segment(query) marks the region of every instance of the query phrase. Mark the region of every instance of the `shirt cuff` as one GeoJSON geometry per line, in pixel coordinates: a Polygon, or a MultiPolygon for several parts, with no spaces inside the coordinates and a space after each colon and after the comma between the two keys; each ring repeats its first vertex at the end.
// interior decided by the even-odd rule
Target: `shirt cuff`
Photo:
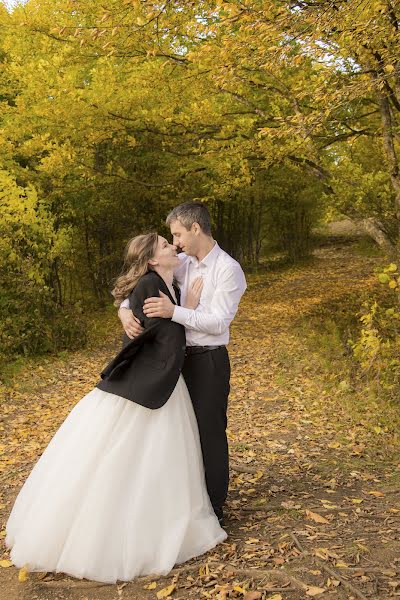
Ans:
{"type": "Polygon", "coordinates": [[[174,308],[174,312],[172,317],[172,321],[181,324],[185,326],[187,323],[192,312],[195,312],[191,309],[179,306],[175,306],[174,308]]]}
{"type": "Polygon", "coordinates": [[[123,308],[130,309],[130,305],[129,300],[127,297],[122,303],[121,301],[120,308],[123,308]]]}

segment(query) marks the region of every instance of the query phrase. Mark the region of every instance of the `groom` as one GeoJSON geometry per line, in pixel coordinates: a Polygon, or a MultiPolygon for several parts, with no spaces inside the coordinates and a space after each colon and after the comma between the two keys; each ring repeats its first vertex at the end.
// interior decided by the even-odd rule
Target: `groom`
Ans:
{"type": "MultiPolygon", "coordinates": [[[[181,291],[181,302],[183,306],[188,290],[195,278],[202,277],[203,287],[199,305],[194,310],[174,305],[166,295],[160,293],[160,297],[147,298],[143,310],[147,317],[169,318],[185,327],[186,337],[186,356],[182,372],[191,397],[198,424],[205,470],[207,488],[213,508],[221,524],[223,524],[223,506],[227,495],[229,479],[228,446],[226,434],[230,371],[229,357],[226,346],[229,340],[229,326],[235,315],[242,295],[246,288],[244,274],[238,262],[220,248],[212,236],[210,217],[206,206],[200,202],[187,202],[174,208],[165,221],[170,227],[174,245],[184,253],[179,255],[181,261],[174,274],[181,291]]],[[[129,309],[129,304],[125,301],[118,312],[128,337],[139,335],[142,329],[129,309]]]]}

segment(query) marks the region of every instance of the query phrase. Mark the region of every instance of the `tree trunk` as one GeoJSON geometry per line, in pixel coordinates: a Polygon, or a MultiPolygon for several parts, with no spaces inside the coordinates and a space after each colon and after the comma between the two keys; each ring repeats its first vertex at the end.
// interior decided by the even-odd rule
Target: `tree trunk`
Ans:
{"type": "Polygon", "coordinates": [[[400,172],[398,159],[394,143],[394,134],[393,121],[391,113],[390,104],[388,97],[382,94],[379,94],[379,103],[381,115],[384,147],[388,162],[390,178],[395,192],[395,208],[398,225],[398,233],[400,238],[400,172]]]}
{"type": "Polygon", "coordinates": [[[374,217],[369,217],[360,221],[361,226],[363,227],[365,231],[391,259],[396,256],[396,247],[391,241],[384,230],[382,225],[379,220],[374,217]]]}

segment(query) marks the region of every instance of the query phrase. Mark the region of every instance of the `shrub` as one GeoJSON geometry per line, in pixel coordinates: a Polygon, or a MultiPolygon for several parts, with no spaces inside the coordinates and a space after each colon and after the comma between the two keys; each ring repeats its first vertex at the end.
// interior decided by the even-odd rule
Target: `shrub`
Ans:
{"type": "Polygon", "coordinates": [[[84,343],[86,338],[84,322],[78,306],[64,308],[58,303],[56,294],[51,284],[54,263],[62,253],[65,240],[64,232],[55,230],[53,218],[39,200],[33,187],[21,188],[9,173],[0,170],[0,284],[1,288],[0,303],[0,362],[11,360],[13,354],[30,355],[78,346],[84,343]]]}

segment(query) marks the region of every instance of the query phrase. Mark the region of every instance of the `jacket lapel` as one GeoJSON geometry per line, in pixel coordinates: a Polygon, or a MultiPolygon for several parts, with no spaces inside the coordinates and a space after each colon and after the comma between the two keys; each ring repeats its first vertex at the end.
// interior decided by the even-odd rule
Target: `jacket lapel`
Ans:
{"type": "Polygon", "coordinates": [[[173,283],[173,288],[175,292],[177,301],[178,302],[174,304],[176,304],[179,306],[180,306],[181,300],[181,295],[179,286],[174,282],[173,283]]]}
{"type": "Polygon", "coordinates": [[[179,286],[178,288],[174,281],[173,284],[173,288],[175,292],[177,300],[176,302],[164,280],[159,274],[154,271],[158,277],[160,281],[160,289],[162,286],[162,291],[167,294],[170,299],[174,305],[180,305],[180,293],[179,286]]]}

